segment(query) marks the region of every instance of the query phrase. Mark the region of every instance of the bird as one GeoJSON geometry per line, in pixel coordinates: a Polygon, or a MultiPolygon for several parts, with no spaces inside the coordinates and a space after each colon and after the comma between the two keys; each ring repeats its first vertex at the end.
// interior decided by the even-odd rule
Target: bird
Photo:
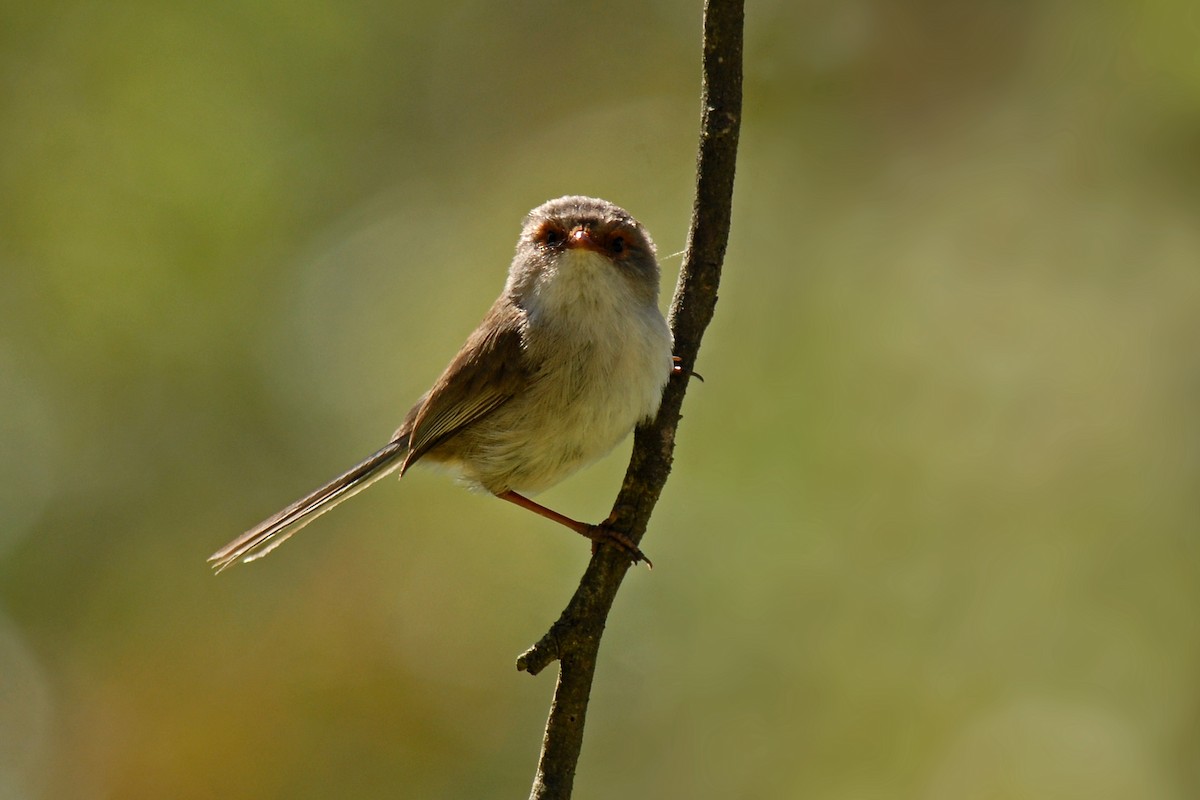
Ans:
{"type": "Polygon", "coordinates": [[[314,519],[391,473],[403,475],[417,463],[445,467],[470,489],[486,492],[561,524],[593,541],[610,543],[626,553],[633,563],[649,560],[626,535],[608,526],[579,522],[530,499],[611,451],[639,424],[654,418],[670,376],[681,371],[674,358],[672,333],[658,306],[660,274],[653,241],[644,226],[625,210],[603,199],[565,195],[534,208],[524,219],[504,288],[479,324],[428,391],[417,400],[387,443],[350,469],[243,533],[208,558],[216,572],[265,556],[314,519]]]}

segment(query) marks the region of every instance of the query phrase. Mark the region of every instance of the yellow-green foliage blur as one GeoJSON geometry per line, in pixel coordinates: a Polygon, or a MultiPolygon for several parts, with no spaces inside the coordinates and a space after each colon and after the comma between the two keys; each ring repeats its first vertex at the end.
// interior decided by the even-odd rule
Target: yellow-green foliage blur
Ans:
{"type": "MultiPolygon", "coordinates": [[[[546,522],[424,470],[382,484],[313,525],[269,559],[213,578],[204,558],[234,535],[375,449],[453,354],[501,287],[522,214],[551,196],[590,193],[624,205],[653,231],[664,263],[664,307],[678,270],[690,210],[698,104],[699,3],[62,2],[6,4],[0,12],[0,797],[18,800],[250,798],[514,798],[527,794],[555,676],[517,674],[513,661],[556,617],[588,559],[588,544],[546,522]]],[[[1194,2],[749,2],[746,45],[746,102],[732,236],[720,299],[685,406],[674,470],[644,544],[658,568],[631,573],[609,621],[577,782],[576,798],[812,798],[822,800],[1186,800],[1200,796],[1200,23],[1194,2]]],[[[603,519],[624,471],[626,447],[541,498],[574,517],[603,519]]]]}

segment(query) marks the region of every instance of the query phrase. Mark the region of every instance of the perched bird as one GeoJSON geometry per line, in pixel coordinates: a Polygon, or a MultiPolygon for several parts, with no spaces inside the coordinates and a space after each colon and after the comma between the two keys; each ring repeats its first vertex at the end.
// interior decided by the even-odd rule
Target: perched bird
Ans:
{"type": "Polygon", "coordinates": [[[555,521],[595,541],[608,541],[625,550],[635,562],[646,558],[627,537],[609,527],[578,522],[537,503],[525,495],[547,489],[613,449],[639,423],[656,415],[664,387],[674,370],[671,333],[658,307],[659,269],[650,235],[631,214],[605,200],[569,195],[534,208],[525,219],[503,291],[440,377],[409,411],[398,430],[384,446],[351,469],[241,535],[208,558],[217,571],[264,556],[319,515],[397,469],[401,476],[419,460],[451,468],[469,487],[484,490],[555,521]]]}

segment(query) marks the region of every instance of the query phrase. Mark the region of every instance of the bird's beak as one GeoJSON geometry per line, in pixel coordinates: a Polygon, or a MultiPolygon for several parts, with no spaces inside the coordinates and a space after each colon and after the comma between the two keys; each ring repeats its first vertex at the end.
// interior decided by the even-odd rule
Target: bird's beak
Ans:
{"type": "Polygon", "coordinates": [[[567,247],[570,249],[581,248],[598,252],[602,252],[602,248],[586,227],[581,226],[577,226],[568,234],[567,241],[567,247]]]}

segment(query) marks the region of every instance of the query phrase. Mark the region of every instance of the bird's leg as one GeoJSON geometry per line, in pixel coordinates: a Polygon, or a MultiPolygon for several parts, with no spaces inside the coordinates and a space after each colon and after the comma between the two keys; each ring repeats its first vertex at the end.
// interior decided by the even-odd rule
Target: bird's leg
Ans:
{"type": "Polygon", "coordinates": [[[652,568],[653,564],[627,535],[610,527],[611,518],[600,525],[593,525],[577,521],[542,505],[513,491],[509,490],[496,495],[496,496],[560,524],[596,543],[610,542],[629,555],[633,562],[645,561],[648,566],[652,568]]]}

